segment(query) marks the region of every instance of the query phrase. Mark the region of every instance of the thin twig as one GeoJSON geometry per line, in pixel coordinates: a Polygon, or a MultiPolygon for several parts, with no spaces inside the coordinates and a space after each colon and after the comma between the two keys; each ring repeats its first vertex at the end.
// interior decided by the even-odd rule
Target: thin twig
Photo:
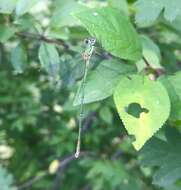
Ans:
{"type": "MultiPolygon", "coordinates": [[[[59,165],[56,173],[56,176],[54,184],[53,189],[54,190],[58,189],[60,186],[61,177],[62,173],[66,167],[67,167],[69,163],[77,159],[75,158],[74,154],[70,154],[72,155],[66,157],[62,160],[59,161],[59,165]]],[[[47,171],[44,172],[46,173],[43,173],[40,175],[34,177],[25,182],[16,189],[21,190],[23,190],[31,188],[33,184],[41,180],[45,177],[51,174],[47,171]]],[[[83,156],[91,155],[91,153],[86,151],[82,152],[80,152],[80,157],[85,157],[83,156]]]]}
{"type": "Polygon", "coordinates": [[[53,44],[61,45],[62,46],[66,49],[70,48],[69,47],[63,40],[50,38],[46,36],[39,34],[32,33],[26,32],[16,32],[15,34],[20,37],[29,38],[42,41],[53,44]]]}
{"type": "MultiPolygon", "coordinates": [[[[77,157],[76,159],[74,154],[71,154],[71,155],[67,157],[61,161],[60,160],[60,164],[56,173],[56,177],[54,183],[54,184],[51,190],[56,190],[60,189],[61,185],[61,180],[62,174],[65,169],[72,161],[77,160],[77,157]]],[[[86,151],[84,152],[80,152],[79,157],[83,157],[86,156],[91,155],[91,153],[86,151]]]]}
{"type": "Polygon", "coordinates": [[[48,172],[44,173],[38,176],[36,176],[31,179],[18,187],[18,190],[22,190],[30,188],[33,184],[39,181],[43,178],[48,175],[48,172]]]}

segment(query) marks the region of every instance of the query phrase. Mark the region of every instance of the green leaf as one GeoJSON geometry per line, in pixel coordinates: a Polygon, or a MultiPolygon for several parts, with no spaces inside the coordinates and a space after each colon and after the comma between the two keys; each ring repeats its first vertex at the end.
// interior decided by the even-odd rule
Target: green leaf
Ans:
{"type": "Polygon", "coordinates": [[[0,13],[11,14],[15,8],[16,6],[16,4],[18,0],[0,0],[0,13]]]}
{"type": "Polygon", "coordinates": [[[180,0],[171,0],[173,1],[167,0],[138,0],[135,4],[135,5],[137,9],[136,18],[136,22],[142,25],[146,25],[154,22],[158,17],[162,10],[163,12],[164,10],[164,16],[168,21],[172,21],[175,20],[178,15],[181,15],[181,5],[180,0]]]}
{"type": "Polygon", "coordinates": [[[108,0],[108,5],[114,8],[116,8],[122,11],[127,15],[128,15],[128,4],[126,0],[108,0]]]}
{"type": "Polygon", "coordinates": [[[24,69],[27,64],[27,54],[24,46],[22,46],[24,45],[20,43],[12,50],[11,55],[11,64],[12,64],[14,68],[16,73],[22,73],[24,69]]]}
{"type": "Polygon", "coordinates": [[[163,189],[165,190],[180,190],[181,186],[180,184],[176,185],[178,184],[174,184],[174,185],[166,187],[166,188],[163,189]]]}
{"type": "Polygon", "coordinates": [[[92,167],[88,170],[88,175],[87,173],[86,177],[93,185],[93,189],[95,190],[99,190],[106,189],[104,190],[117,189],[121,189],[119,188],[120,186],[122,190],[141,190],[141,189],[136,176],[130,175],[123,164],[118,160],[111,160],[113,161],[105,160],[98,160],[100,161],[95,161],[92,163],[92,167]]]}
{"type": "Polygon", "coordinates": [[[71,26],[78,25],[78,23],[76,19],[75,20],[71,14],[73,12],[79,12],[85,10],[85,7],[82,5],[78,3],[74,0],[67,0],[65,1],[56,1],[55,6],[56,4],[56,10],[55,10],[53,15],[51,19],[51,26],[56,27],[71,26]]]}
{"type": "Polygon", "coordinates": [[[18,0],[18,2],[16,6],[16,14],[18,15],[22,15],[29,11],[33,6],[39,2],[41,1],[39,0],[29,0],[31,1],[23,0],[18,0]]]}
{"type": "MultiPolygon", "coordinates": [[[[164,68],[160,65],[161,57],[160,50],[156,44],[149,38],[146,36],[142,35],[141,38],[143,50],[143,55],[149,63],[152,68],[155,69],[162,69],[164,68]]],[[[146,64],[142,58],[141,60],[136,63],[137,66],[139,71],[142,71],[146,66],[146,64]]]]}
{"type": "Polygon", "coordinates": [[[3,43],[4,43],[12,37],[16,31],[16,30],[13,26],[1,25],[0,26],[0,42],[3,43]]]}
{"type": "Polygon", "coordinates": [[[14,179],[13,181],[13,176],[7,172],[7,170],[0,165],[0,186],[2,190],[16,190],[16,188],[12,186],[14,179]]]}
{"type": "Polygon", "coordinates": [[[50,38],[54,38],[58,39],[67,40],[69,39],[70,31],[69,32],[68,28],[63,27],[61,28],[56,28],[50,29],[46,31],[46,35],[50,37],[50,38]]]}
{"type": "MultiPolygon", "coordinates": [[[[102,61],[98,67],[93,71],[92,71],[88,74],[85,86],[84,93],[84,104],[102,100],[112,95],[115,87],[117,84],[121,76],[127,73],[131,73],[131,72],[135,71],[135,67],[131,65],[131,66],[117,61],[111,60],[105,60],[107,61],[102,61]]],[[[81,97],[82,91],[79,87],[79,91],[78,89],[74,102],[75,106],[80,104],[81,102],[81,97]]]]}
{"type": "Polygon", "coordinates": [[[180,138],[181,140],[181,135],[176,129],[172,128],[167,128],[166,133],[167,141],[164,141],[154,137],[148,142],[145,145],[141,151],[141,164],[148,167],[149,166],[158,166],[159,168],[156,172],[153,178],[153,183],[163,187],[168,187],[172,185],[179,179],[181,179],[181,143],[180,138]]]}
{"type": "Polygon", "coordinates": [[[180,83],[181,79],[181,71],[180,71],[178,72],[177,72],[173,75],[169,77],[169,79],[175,90],[175,91],[181,101],[181,87],[180,83]]]}
{"type": "Polygon", "coordinates": [[[101,109],[99,113],[101,119],[105,122],[109,124],[113,123],[112,122],[112,120],[113,116],[111,111],[109,107],[105,106],[101,107],[101,109]]]}
{"type": "Polygon", "coordinates": [[[56,49],[55,45],[52,44],[42,43],[39,49],[39,59],[42,66],[49,74],[51,76],[54,78],[57,78],[59,75],[60,67],[59,69],[60,58],[59,60],[59,55],[56,49]]]}
{"type": "Polygon", "coordinates": [[[153,136],[156,131],[162,126],[167,119],[169,115],[170,109],[170,103],[169,98],[167,92],[160,82],[156,81],[152,81],[145,77],[144,79],[142,76],[136,75],[131,76],[131,80],[125,77],[121,79],[115,90],[114,95],[114,100],[119,114],[127,130],[130,135],[134,135],[135,139],[136,140],[132,143],[137,151],[144,145],[147,140],[153,136]],[[137,112],[136,112],[138,108],[139,114],[137,112]]]}
{"type": "Polygon", "coordinates": [[[36,26],[36,21],[34,17],[32,16],[34,15],[26,14],[21,17],[17,17],[15,21],[14,20],[14,25],[15,23],[17,27],[18,25],[18,30],[21,31],[25,31],[32,30],[32,26],[36,26]]]}
{"type": "Polygon", "coordinates": [[[173,121],[181,121],[181,88],[180,84],[181,78],[181,72],[178,72],[171,76],[165,77],[160,78],[160,80],[163,84],[167,90],[170,98],[171,104],[171,109],[170,120],[173,121]]]}
{"type": "Polygon", "coordinates": [[[109,52],[115,56],[125,59],[136,61],[140,59],[142,54],[141,45],[139,37],[129,20],[125,15],[118,10],[113,8],[110,8],[106,7],[108,8],[95,9],[91,9],[83,12],[77,13],[74,14],[86,28],[92,36],[96,37],[99,42],[100,40],[100,42],[105,50],[109,52]]]}
{"type": "Polygon", "coordinates": [[[181,16],[178,16],[173,22],[169,23],[168,22],[166,23],[171,25],[172,28],[173,26],[173,29],[175,29],[177,33],[181,34],[181,16]]]}

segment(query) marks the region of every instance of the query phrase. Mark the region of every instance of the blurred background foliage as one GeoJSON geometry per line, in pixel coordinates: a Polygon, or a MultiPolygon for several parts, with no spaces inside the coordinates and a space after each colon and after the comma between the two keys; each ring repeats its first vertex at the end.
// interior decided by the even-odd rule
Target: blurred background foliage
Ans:
{"type": "MultiPolygon", "coordinates": [[[[180,49],[181,21],[179,16],[173,23],[167,22],[161,14],[155,23],[151,23],[148,27],[135,25],[134,18],[135,11],[134,0],[101,0],[84,0],[80,1],[68,0],[56,0],[27,1],[19,0],[17,5],[17,0],[0,0],[0,124],[0,190],[26,189],[35,190],[80,190],[155,190],[162,189],[152,184],[152,178],[155,168],[144,168],[139,163],[139,154],[132,148],[131,139],[127,134],[117,114],[112,98],[99,102],[85,105],[82,147],[82,152],[79,159],[74,158],[78,129],[78,116],[79,108],[73,106],[73,100],[83,73],[83,63],[81,55],[84,49],[84,39],[89,36],[86,30],[71,16],[71,12],[83,10],[87,7],[93,7],[111,6],[119,9],[129,16],[138,31],[143,33],[150,37],[158,44],[162,57],[161,63],[165,68],[168,74],[179,70],[181,58],[180,49]],[[39,58],[44,55],[42,62],[51,60],[58,61],[60,68],[55,70],[51,68],[41,68],[39,58]],[[51,55],[46,57],[43,51],[39,52],[40,44],[46,46],[51,55]],[[54,75],[60,82],[53,81],[54,75]]],[[[91,62],[93,70],[103,60],[111,55],[97,48],[91,62]]],[[[167,190],[179,190],[181,187],[179,181],[177,185],[172,186],[167,190]]]]}

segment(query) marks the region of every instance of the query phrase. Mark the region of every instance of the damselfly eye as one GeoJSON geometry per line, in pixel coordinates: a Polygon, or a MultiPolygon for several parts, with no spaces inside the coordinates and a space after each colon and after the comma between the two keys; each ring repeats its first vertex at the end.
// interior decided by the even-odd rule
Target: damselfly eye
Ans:
{"type": "Polygon", "coordinates": [[[91,38],[90,40],[90,44],[93,45],[96,43],[96,39],[95,38],[91,38]]]}
{"type": "Polygon", "coordinates": [[[90,45],[93,46],[95,44],[96,40],[95,38],[86,38],[88,39],[84,39],[86,40],[84,41],[86,45],[90,45]]]}
{"type": "Polygon", "coordinates": [[[89,44],[89,39],[85,39],[84,43],[87,44],[89,44]]]}

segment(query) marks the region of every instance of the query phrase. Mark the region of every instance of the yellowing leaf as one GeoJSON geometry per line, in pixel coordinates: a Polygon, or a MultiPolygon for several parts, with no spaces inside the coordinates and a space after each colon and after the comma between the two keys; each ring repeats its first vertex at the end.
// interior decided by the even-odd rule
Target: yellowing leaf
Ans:
{"type": "Polygon", "coordinates": [[[117,109],[122,120],[129,134],[135,136],[135,140],[133,144],[137,151],[144,145],[147,140],[153,136],[156,131],[162,126],[167,119],[169,115],[170,111],[170,101],[167,92],[160,82],[156,81],[150,81],[148,78],[137,75],[132,75],[131,78],[133,79],[129,79],[126,77],[122,78],[119,83],[115,90],[114,95],[114,99],[117,109]]]}

